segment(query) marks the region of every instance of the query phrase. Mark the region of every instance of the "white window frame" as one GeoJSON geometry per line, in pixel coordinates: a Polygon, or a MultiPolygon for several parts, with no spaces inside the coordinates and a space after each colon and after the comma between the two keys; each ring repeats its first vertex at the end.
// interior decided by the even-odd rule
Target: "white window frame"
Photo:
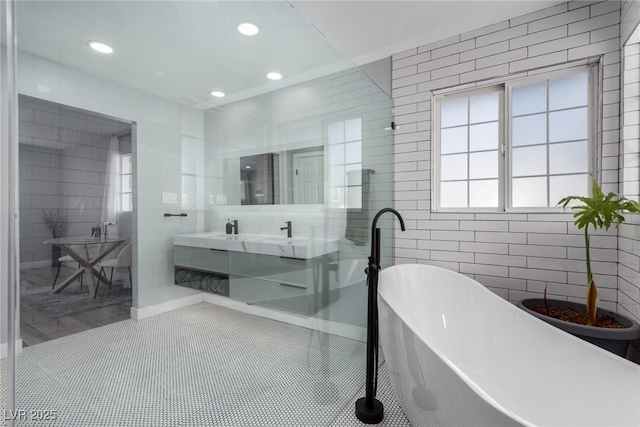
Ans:
{"type": "MultiPolygon", "coordinates": [[[[481,88],[463,90],[452,93],[434,96],[433,105],[437,107],[434,110],[434,117],[433,124],[435,122],[433,140],[434,166],[432,169],[432,175],[434,202],[432,203],[434,212],[467,212],[471,210],[475,212],[494,212],[504,206],[504,173],[505,169],[504,164],[504,151],[501,159],[498,163],[498,207],[477,207],[455,208],[450,207],[444,208],[440,208],[440,166],[441,154],[439,137],[440,133],[440,101],[458,98],[475,96],[498,91],[501,92],[499,106],[499,116],[501,120],[505,117],[504,92],[504,87],[501,85],[494,85],[481,88]]],[[[504,145],[504,126],[499,126],[499,132],[498,151],[500,151],[504,145]]],[[[469,167],[469,162],[467,162],[467,170],[469,167]]],[[[467,193],[467,199],[471,195],[467,193]]],[[[467,182],[471,181],[467,177],[467,182]]]]}
{"type": "Polygon", "coordinates": [[[120,163],[121,170],[120,177],[120,193],[121,201],[120,199],[121,208],[122,212],[132,212],[133,210],[133,158],[131,152],[126,154],[121,154],[119,159],[120,163]],[[122,199],[125,194],[131,195],[131,205],[129,210],[125,210],[123,206],[122,199]],[[122,172],[122,160],[127,157],[130,159],[130,172],[126,173],[122,172]],[[123,177],[126,175],[131,176],[129,181],[131,186],[130,191],[125,191],[123,183],[123,177]]]}
{"type": "MultiPolygon", "coordinates": [[[[596,62],[588,65],[569,65],[563,69],[550,71],[540,70],[533,75],[484,86],[479,84],[475,87],[467,85],[463,88],[452,88],[432,92],[432,120],[434,124],[432,132],[432,165],[431,180],[433,184],[432,191],[432,212],[443,212],[479,213],[488,212],[562,212],[562,208],[557,206],[539,207],[512,207],[512,197],[511,192],[512,184],[511,131],[510,125],[511,119],[511,99],[513,88],[530,85],[541,82],[566,77],[588,71],[589,88],[587,118],[589,125],[587,129],[589,173],[595,177],[598,171],[597,162],[597,150],[599,143],[598,123],[600,119],[596,120],[600,108],[599,87],[599,68],[600,64],[596,62]],[[502,152],[502,157],[499,163],[499,200],[498,207],[493,208],[479,207],[440,207],[440,169],[441,165],[440,146],[440,106],[442,100],[449,100],[458,97],[469,97],[502,89],[502,99],[500,103],[500,115],[499,146],[502,152]]],[[[592,186],[587,185],[589,192],[592,186]]]]}

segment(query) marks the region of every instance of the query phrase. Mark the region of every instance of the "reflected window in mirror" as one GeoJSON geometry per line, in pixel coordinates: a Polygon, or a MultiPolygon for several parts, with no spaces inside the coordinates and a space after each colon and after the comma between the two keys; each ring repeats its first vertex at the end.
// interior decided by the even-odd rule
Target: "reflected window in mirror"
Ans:
{"type": "Polygon", "coordinates": [[[338,209],[351,208],[358,209],[362,208],[362,122],[360,117],[335,121],[327,123],[327,137],[328,143],[330,183],[329,187],[330,195],[330,207],[338,209]]]}

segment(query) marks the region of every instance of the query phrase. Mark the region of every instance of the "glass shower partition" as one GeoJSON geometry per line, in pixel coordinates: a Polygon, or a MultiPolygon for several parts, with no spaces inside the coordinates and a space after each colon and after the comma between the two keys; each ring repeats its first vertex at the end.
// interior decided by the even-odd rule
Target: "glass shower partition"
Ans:
{"type": "MultiPolygon", "coordinates": [[[[20,311],[7,324],[16,327],[25,316],[45,316],[36,326],[48,338],[27,343],[28,329],[20,330],[25,346],[16,356],[16,401],[15,408],[60,425],[175,425],[180,422],[192,425],[329,425],[350,402],[364,382],[366,291],[364,270],[370,250],[370,222],[377,211],[393,204],[393,153],[392,102],[382,90],[337,51],[286,2],[45,2],[17,2],[17,41],[22,160],[20,213],[21,241],[20,266],[32,282],[21,281],[18,291],[20,311]],[[96,227],[105,198],[106,161],[110,140],[127,131],[120,144],[120,210],[115,231],[133,244],[130,319],[100,327],[90,320],[107,314],[111,288],[103,283],[93,295],[73,281],[62,293],[51,293],[52,256],[39,246],[48,237],[39,221],[40,210],[55,210],[68,215],[68,235],[82,236],[96,227]],[[237,25],[252,21],[260,31],[251,37],[238,33],[237,25]],[[112,46],[113,53],[94,52],[89,45],[93,40],[112,46]],[[272,82],[265,75],[277,71],[284,77],[272,82]],[[45,271],[42,276],[29,275],[34,267],[45,271]]],[[[381,219],[383,267],[392,264],[392,221],[381,219]]],[[[33,422],[14,416],[9,422],[33,422]]],[[[112,285],[126,287],[127,277],[112,285]]]]}

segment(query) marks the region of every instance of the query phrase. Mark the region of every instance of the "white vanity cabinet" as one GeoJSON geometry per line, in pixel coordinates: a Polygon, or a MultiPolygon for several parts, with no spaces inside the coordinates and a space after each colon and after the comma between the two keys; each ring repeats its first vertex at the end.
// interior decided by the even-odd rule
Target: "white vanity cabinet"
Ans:
{"type": "Polygon", "coordinates": [[[226,276],[229,280],[229,296],[234,299],[306,315],[310,315],[317,312],[338,298],[337,273],[332,267],[339,261],[337,240],[319,239],[289,239],[273,236],[247,235],[233,236],[211,233],[174,236],[174,262],[177,270],[186,269],[204,273],[213,273],[226,276]]]}

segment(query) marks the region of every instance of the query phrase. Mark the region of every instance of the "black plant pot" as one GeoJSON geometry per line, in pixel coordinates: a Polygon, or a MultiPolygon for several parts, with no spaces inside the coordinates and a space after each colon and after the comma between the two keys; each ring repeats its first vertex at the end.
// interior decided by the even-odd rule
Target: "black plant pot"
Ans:
{"type": "MultiPolygon", "coordinates": [[[[635,339],[640,338],[640,325],[636,322],[628,317],[599,308],[596,315],[604,315],[608,314],[612,315],[621,323],[627,327],[618,329],[614,328],[605,328],[578,324],[561,320],[530,310],[530,307],[544,305],[544,299],[540,298],[532,298],[519,301],[518,306],[527,312],[562,330],[622,357],[626,357],[627,352],[630,341],[635,339]]],[[[586,311],[586,305],[568,301],[547,299],[548,305],[555,306],[569,307],[581,311],[586,311]]]]}
{"type": "Polygon", "coordinates": [[[58,260],[61,256],[61,249],[60,247],[56,245],[52,245],[51,248],[51,267],[57,267],[58,265],[58,260]]]}

